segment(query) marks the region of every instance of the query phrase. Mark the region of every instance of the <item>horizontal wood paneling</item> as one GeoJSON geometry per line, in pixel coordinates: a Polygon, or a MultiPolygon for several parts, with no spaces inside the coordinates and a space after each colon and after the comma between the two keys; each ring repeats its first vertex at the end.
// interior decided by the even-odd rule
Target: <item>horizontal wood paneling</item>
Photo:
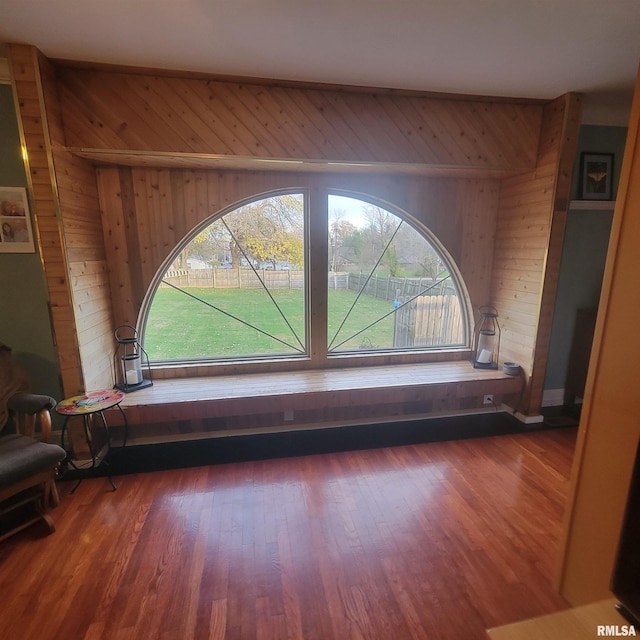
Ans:
{"type": "Polygon", "coordinates": [[[535,167],[539,131],[542,115],[542,105],[401,95],[388,93],[272,86],[247,82],[229,82],[72,68],[59,65],[57,69],[67,145],[78,148],[111,150],[206,154],[210,157],[282,159],[316,161],[393,164],[482,170],[523,171],[535,167]]]}

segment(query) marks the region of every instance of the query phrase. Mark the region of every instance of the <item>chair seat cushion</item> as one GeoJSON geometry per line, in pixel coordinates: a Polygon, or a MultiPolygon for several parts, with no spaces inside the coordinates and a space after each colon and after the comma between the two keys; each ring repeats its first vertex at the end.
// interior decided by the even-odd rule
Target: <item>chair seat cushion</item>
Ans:
{"type": "Polygon", "coordinates": [[[48,469],[52,469],[65,458],[66,453],[59,445],[44,443],[26,436],[15,434],[0,436],[0,487],[4,487],[20,481],[33,475],[48,469]]]}

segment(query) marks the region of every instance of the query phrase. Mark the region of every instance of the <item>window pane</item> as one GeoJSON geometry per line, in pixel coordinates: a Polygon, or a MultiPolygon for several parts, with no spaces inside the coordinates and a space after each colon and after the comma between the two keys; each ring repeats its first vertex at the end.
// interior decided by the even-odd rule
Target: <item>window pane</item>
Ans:
{"type": "Polygon", "coordinates": [[[361,351],[456,346],[465,344],[464,326],[457,289],[445,262],[426,237],[397,215],[379,206],[351,197],[331,195],[329,199],[329,242],[328,343],[330,352],[361,351]]]}
{"type": "Polygon", "coordinates": [[[145,331],[145,347],[152,361],[247,357],[306,353],[305,290],[304,203],[302,194],[285,194],[254,201],[220,217],[197,234],[180,252],[164,276],[151,305],[145,331]]]}

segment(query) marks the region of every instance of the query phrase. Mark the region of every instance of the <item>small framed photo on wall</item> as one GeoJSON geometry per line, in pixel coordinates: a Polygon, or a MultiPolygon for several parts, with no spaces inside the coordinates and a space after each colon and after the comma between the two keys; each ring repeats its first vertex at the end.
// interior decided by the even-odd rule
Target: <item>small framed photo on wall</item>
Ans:
{"type": "Polygon", "coordinates": [[[612,200],[613,194],[613,170],[614,154],[608,153],[599,153],[585,152],[581,154],[580,173],[580,199],[585,200],[612,200]]]}
{"type": "Polygon", "coordinates": [[[0,187],[0,253],[33,253],[35,250],[26,189],[13,187],[0,187]]]}

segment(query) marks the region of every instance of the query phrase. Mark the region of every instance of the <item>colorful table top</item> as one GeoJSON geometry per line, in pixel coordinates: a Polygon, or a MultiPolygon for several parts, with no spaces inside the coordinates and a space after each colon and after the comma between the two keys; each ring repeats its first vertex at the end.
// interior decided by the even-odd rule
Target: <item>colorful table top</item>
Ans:
{"type": "Polygon", "coordinates": [[[118,405],[123,399],[125,394],[121,391],[114,389],[109,389],[91,392],[62,400],[58,403],[55,409],[57,413],[64,415],[79,415],[88,414],[101,411],[118,405]]]}

